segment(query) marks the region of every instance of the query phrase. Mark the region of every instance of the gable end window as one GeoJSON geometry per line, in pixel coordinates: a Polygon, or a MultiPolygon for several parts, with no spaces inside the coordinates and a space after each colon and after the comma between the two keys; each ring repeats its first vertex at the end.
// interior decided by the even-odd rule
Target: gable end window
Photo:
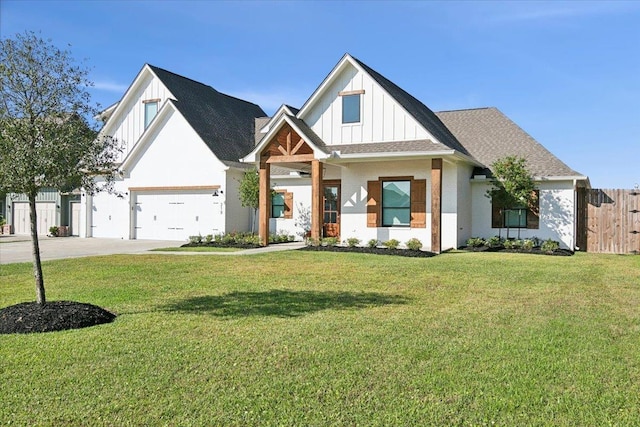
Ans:
{"type": "Polygon", "coordinates": [[[156,115],[158,111],[158,104],[159,100],[150,100],[148,101],[143,101],[144,105],[144,128],[146,129],[156,115]]]}
{"type": "Polygon", "coordinates": [[[293,216],[293,193],[288,192],[285,190],[277,190],[272,193],[271,206],[271,218],[278,218],[291,219],[293,216]]]}
{"type": "Polygon", "coordinates": [[[351,94],[349,95],[342,95],[342,124],[359,123],[361,120],[361,94],[351,94]]]}

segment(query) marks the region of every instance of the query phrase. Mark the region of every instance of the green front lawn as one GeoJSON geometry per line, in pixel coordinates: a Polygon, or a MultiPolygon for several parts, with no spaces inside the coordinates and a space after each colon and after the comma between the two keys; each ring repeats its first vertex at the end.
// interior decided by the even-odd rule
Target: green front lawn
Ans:
{"type": "Polygon", "coordinates": [[[224,247],[202,246],[198,247],[170,247],[151,249],[151,251],[164,252],[236,252],[244,249],[229,247],[224,247]]]}
{"type": "MultiPolygon", "coordinates": [[[[637,425],[640,408],[640,257],[579,254],[569,258],[497,253],[454,253],[420,259],[357,254],[290,251],[238,257],[179,257],[156,254],[101,257],[44,262],[49,300],[76,300],[99,305],[120,314],[114,323],[87,329],[34,335],[0,335],[0,425],[329,425],[637,425]]],[[[34,298],[31,265],[16,264],[0,268],[0,307],[34,298]]]]}

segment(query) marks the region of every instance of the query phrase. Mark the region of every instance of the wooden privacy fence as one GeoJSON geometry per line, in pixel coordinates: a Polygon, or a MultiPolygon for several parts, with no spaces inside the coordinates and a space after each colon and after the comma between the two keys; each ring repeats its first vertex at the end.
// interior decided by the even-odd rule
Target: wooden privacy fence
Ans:
{"type": "Polygon", "coordinates": [[[580,249],[588,252],[624,254],[640,254],[640,190],[604,189],[580,189],[578,193],[577,208],[577,244],[580,249]]]}

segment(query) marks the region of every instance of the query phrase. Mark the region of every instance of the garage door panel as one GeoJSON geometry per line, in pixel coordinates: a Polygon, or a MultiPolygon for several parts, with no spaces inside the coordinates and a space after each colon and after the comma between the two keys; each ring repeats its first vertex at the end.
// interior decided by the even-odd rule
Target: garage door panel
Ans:
{"type": "Polygon", "coordinates": [[[216,233],[221,224],[223,219],[220,208],[216,208],[212,195],[208,193],[166,193],[140,194],[136,195],[135,214],[135,230],[137,239],[158,239],[184,241],[191,235],[216,233]]]}
{"type": "MultiPolygon", "coordinates": [[[[39,236],[48,234],[50,226],[56,225],[56,204],[51,202],[38,202],[36,205],[37,231],[39,236]]],[[[30,234],[30,208],[28,202],[13,202],[13,218],[14,234],[30,234]]]]}
{"type": "Polygon", "coordinates": [[[119,212],[118,208],[126,214],[127,206],[117,206],[118,199],[113,194],[104,193],[93,196],[92,203],[92,217],[91,232],[93,237],[106,238],[119,238],[124,237],[122,234],[123,227],[127,227],[123,223],[123,221],[129,222],[123,216],[123,212],[119,212]]]}

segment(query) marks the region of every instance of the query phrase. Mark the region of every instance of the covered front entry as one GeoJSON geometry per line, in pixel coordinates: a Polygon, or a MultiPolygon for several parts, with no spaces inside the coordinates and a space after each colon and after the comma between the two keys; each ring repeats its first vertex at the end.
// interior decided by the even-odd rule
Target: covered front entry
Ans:
{"type": "Polygon", "coordinates": [[[266,246],[269,242],[269,220],[271,209],[271,185],[270,178],[271,164],[277,164],[285,167],[289,166],[298,167],[311,164],[310,172],[311,178],[311,227],[310,234],[312,239],[321,239],[323,224],[322,217],[323,188],[322,173],[322,165],[315,155],[314,148],[301,136],[302,132],[296,128],[287,120],[279,129],[260,152],[259,173],[259,231],[261,243],[266,246]]]}
{"type": "Polygon", "coordinates": [[[340,213],[341,187],[339,179],[334,181],[324,181],[323,186],[323,237],[331,237],[340,238],[340,213]]]}
{"type": "MultiPolygon", "coordinates": [[[[339,151],[333,151],[299,120],[294,117],[283,115],[252,153],[245,158],[259,163],[259,230],[261,244],[266,246],[269,242],[269,227],[271,207],[271,165],[297,170],[304,170],[311,178],[310,228],[309,233],[312,240],[319,240],[325,237],[341,237],[341,223],[347,224],[350,218],[356,218],[351,207],[354,203],[362,203],[363,198],[367,198],[366,212],[362,212],[362,222],[348,226],[349,233],[367,234],[366,227],[376,227],[381,234],[387,234],[393,226],[380,224],[375,220],[371,226],[368,220],[373,211],[381,211],[384,207],[384,201],[364,195],[356,200],[349,200],[349,216],[341,219],[341,210],[342,200],[341,189],[344,176],[341,171],[335,173],[339,151]],[[327,180],[323,180],[328,168],[330,174],[327,180]]],[[[431,250],[438,253],[441,249],[442,185],[442,158],[432,158],[430,175],[431,199],[431,250]]],[[[421,212],[422,228],[426,226],[427,185],[425,180],[421,189],[421,197],[412,202],[422,204],[421,212]]],[[[368,184],[365,180],[360,182],[361,188],[368,184]]],[[[346,182],[347,188],[352,188],[353,182],[346,182]]],[[[342,163],[341,168],[348,168],[348,164],[342,163]]]]}

